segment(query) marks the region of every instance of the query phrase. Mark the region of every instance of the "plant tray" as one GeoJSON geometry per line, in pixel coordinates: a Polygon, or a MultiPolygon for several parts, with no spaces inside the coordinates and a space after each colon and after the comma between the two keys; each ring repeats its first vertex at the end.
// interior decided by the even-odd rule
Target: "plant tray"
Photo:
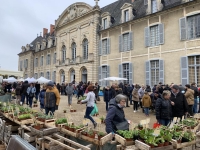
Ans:
{"type": "Polygon", "coordinates": [[[25,133],[24,134],[24,140],[28,141],[30,144],[30,142],[34,142],[36,137],[33,133],[29,132],[25,133]]]}
{"type": "Polygon", "coordinates": [[[196,140],[189,142],[182,143],[178,143],[177,141],[172,139],[172,144],[175,149],[178,149],[186,147],[193,145],[197,144],[196,143],[196,140]]]}
{"type": "Polygon", "coordinates": [[[75,137],[80,137],[80,134],[82,133],[80,133],[84,128],[79,129],[74,132],[73,132],[62,127],[60,129],[62,133],[75,137]]]}
{"type": "Polygon", "coordinates": [[[160,147],[151,148],[150,146],[140,141],[136,140],[135,143],[136,148],[140,149],[141,150],[172,150],[173,149],[173,145],[171,145],[160,147]]]}
{"type": "Polygon", "coordinates": [[[56,132],[57,132],[57,128],[44,128],[40,130],[38,130],[34,128],[31,126],[30,125],[31,133],[41,136],[45,136],[50,135],[56,132]]]}

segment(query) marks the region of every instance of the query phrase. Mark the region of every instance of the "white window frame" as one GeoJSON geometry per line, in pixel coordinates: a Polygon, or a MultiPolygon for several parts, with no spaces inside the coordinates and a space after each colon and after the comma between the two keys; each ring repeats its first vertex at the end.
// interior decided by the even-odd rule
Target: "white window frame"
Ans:
{"type": "Polygon", "coordinates": [[[108,53],[108,39],[106,38],[107,39],[102,39],[102,55],[107,55],[108,53]]]}
{"type": "Polygon", "coordinates": [[[56,61],[57,53],[54,53],[53,63],[56,64],[56,61]]]}
{"type": "Polygon", "coordinates": [[[77,46],[75,42],[73,43],[72,44],[72,48],[71,46],[72,54],[72,61],[76,61],[76,50],[77,46]]]}
{"type": "Polygon", "coordinates": [[[64,65],[66,58],[66,47],[67,46],[63,45],[62,50],[62,62],[64,65]]]}
{"type": "Polygon", "coordinates": [[[88,39],[84,39],[83,42],[83,59],[86,60],[88,59],[88,39]]]}
{"type": "Polygon", "coordinates": [[[107,29],[108,27],[108,18],[103,18],[103,29],[107,29]]]}
{"type": "Polygon", "coordinates": [[[150,85],[151,83],[150,87],[151,86],[157,85],[160,81],[160,77],[159,75],[160,69],[160,65],[159,67],[160,63],[159,65],[159,60],[151,60],[150,63],[150,71],[151,82],[150,85]],[[152,81],[153,74],[154,72],[154,76],[155,75],[153,80],[152,81]],[[156,67],[152,67],[152,66],[154,62],[154,66],[156,67]],[[159,66],[156,66],[157,65],[159,66]]]}
{"type": "Polygon", "coordinates": [[[128,22],[130,19],[129,15],[130,17],[129,13],[129,9],[125,9],[127,10],[124,10],[124,22],[128,22]]]}
{"type": "Polygon", "coordinates": [[[157,0],[151,0],[151,13],[155,13],[158,12],[158,8],[157,7],[158,5],[157,0]]]}
{"type": "Polygon", "coordinates": [[[150,26],[150,47],[158,46],[159,44],[159,26],[157,25],[152,25],[154,26],[150,26]],[[152,34],[153,30],[152,32],[153,28],[155,31],[153,36],[152,34]],[[154,40],[153,39],[152,37],[154,37],[154,40]],[[152,42],[154,41],[154,43],[152,42]],[[156,42],[157,40],[157,44],[156,42]]]}
{"type": "Polygon", "coordinates": [[[122,35],[123,45],[123,52],[130,51],[129,48],[129,33],[125,33],[122,35]],[[125,36],[128,36],[126,37],[127,39],[126,44],[125,41],[125,36]],[[125,47],[125,43],[127,46],[128,47],[125,47]]]}
{"type": "Polygon", "coordinates": [[[123,78],[127,78],[128,80],[124,81],[124,85],[125,83],[129,84],[130,77],[129,76],[130,67],[129,69],[129,63],[123,63],[122,66],[122,74],[123,78]]]}

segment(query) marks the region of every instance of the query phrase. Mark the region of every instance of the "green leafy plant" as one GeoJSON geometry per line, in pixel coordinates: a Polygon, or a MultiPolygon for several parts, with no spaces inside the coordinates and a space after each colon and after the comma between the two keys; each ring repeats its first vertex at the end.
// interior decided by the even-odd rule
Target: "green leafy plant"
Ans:
{"type": "Polygon", "coordinates": [[[23,114],[21,115],[20,116],[19,114],[18,119],[22,120],[26,119],[30,119],[31,117],[31,115],[29,114],[23,114]]]}
{"type": "Polygon", "coordinates": [[[67,119],[65,118],[60,118],[56,120],[55,124],[62,124],[67,123],[67,119]]]}
{"type": "Polygon", "coordinates": [[[174,132],[173,135],[173,139],[177,140],[181,140],[182,136],[182,132],[174,132]]]}
{"type": "Polygon", "coordinates": [[[103,115],[100,119],[102,121],[106,120],[105,119],[103,115]]]}
{"type": "Polygon", "coordinates": [[[105,136],[106,134],[102,132],[98,132],[98,136],[105,136]]]}
{"type": "Polygon", "coordinates": [[[188,141],[192,141],[195,140],[195,136],[194,133],[190,132],[184,132],[183,136],[184,138],[190,140],[188,141]]]}
{"type": "Polygon", "coordinates": [[[158,145],[155,140],[155,136],[151,135],[153,136],[149,136],[148,139],[145,140],[145,143],[155,146],[159,146],[158,145]]]}
{"type": "Polygon", "coordinates": [[[155,142],[157,144],[164,143],[165,141],[163,137],[156,137],[155,142]]]}

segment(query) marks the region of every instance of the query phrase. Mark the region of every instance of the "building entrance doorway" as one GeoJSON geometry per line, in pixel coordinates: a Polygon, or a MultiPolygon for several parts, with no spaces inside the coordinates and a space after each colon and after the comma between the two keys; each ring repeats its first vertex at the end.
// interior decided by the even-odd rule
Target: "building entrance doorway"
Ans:
{"type": "Polygon", "coordinates": [[[87,69],[84,68],[82,71],[82,81],[83,83],[87,83],[87,69]]]}

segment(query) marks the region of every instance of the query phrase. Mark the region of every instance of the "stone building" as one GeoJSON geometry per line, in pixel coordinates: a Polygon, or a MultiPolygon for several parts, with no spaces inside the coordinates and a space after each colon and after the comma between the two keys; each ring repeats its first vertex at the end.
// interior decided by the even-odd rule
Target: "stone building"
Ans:
{"type": "MultiPolygon", "coordinates": [[[[85,81],[83,82],[91,81],[95,82],[103,78],[110,76],[117,76],[127,78],[126,83],[138,83],[152,86],[160,82],[169,84],[172,82],[184,84],[188,83],[195,82],[200,86],[200,6],[200,0],[119,0],[102,8],[98,7],[98,0],[96,0],[96,5],[93,7],[85,3],[76,3],[69,6],[59,17],[55,23],[55,32],[49,33],[44,28],[44,33],[48,33],[38,37],[29,45],[22,47],[22,51],[19,55],[19,70],[23,70],[25,75],[38,77],[42,75],[58,82],[85,81]],[[45,60],[42,66],[38,65],[41,59],[45,60]],[[49,48],[48,40],[53,41],[49,48]]],[[[101,81],[100,84],[104,87],[108,82],[101,81]]]]}
{"type": "MultiPolygon", "coordinates": [[[[196,82],[200,87],[200,10],[200,0],[119,0],[101,9],[101,25],[99,47],[100,64],[99,69],[99,79],[111,76],[117,76],[129,79],[126,83],[138,83],[152,86],[160,82],[169,84],[173,82],[179,84],[185,85],[187,83],[196,82]]],[[[108,82],[101,82],[101,85],[105,86],[108,82]]]]}

